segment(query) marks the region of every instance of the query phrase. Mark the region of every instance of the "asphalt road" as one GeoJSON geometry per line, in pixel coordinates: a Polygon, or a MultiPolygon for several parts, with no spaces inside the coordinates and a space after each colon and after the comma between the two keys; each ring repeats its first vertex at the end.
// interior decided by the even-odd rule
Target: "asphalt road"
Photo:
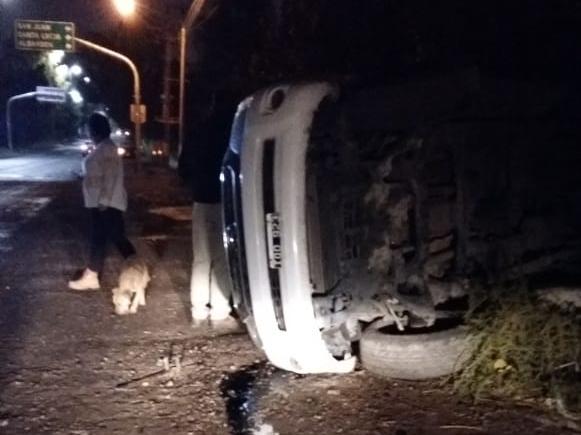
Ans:
{"type": "Polygon", "coordinates": [[[51,149],[40,152],[22,152],[15,154],[0,154],[0,182],[2,186],[2,193],[0,197],[0,252],[6,252],[11,250],[10,241],[11,235],[20,225],[35,216],[52,201],[51,183],[58,183],[69,182],[78,178],[81,162],[81,154],[75,144],[67,145],[56,145],[51,149]]]}
{"type": "Polygon", "coordinates": [[[69,145],[56,145],[52,148],[44,151],[30,152],[23,152],[4,158],[0,158],[0,181],[43,182],[60,181],[69,181],[75,179],[80,170],[81,154],[78,148],[74,143],[69,145]]]}
{"type": "Polygon", "coordinates": [[[100,291],[78,293],[67,289],[66,282],[83,264],[86,254],[86,213],[83,209],[79,181],[70,174],[79,167],[79,154],[69,147],[49,152],[0,160],[0,406],[0,434],[67,434],[71,435],[160,434],[360,434],[422,435],[427,434],[572,434],[561,420],[538,410],[532,403],[519,406],[493,401],[476,405],[459,401],[444,381],[408,383],[375,379],[362,370],[346,375],[297,376],[273,369],[236,324],[206,325],[192,329],[189,317],[189,273],[191,263],[189,197],[174,173],[163,167],[146,167],[138,173],[128,160],[126,169],[130,206],[127,217],[128,234],[151,267],[153,278],[148,289],[147,304],[135,316],[114,316],[110,290],[114,286],[121,259],[113,253],[108,257],[100,291]]]}

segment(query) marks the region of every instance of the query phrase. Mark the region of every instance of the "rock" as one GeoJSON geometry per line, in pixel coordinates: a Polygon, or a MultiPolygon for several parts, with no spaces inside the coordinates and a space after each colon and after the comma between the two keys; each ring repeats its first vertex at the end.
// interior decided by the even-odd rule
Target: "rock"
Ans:
{"type": "Polygon", "coordinates": [[[0,427],[7,427],[9,424],[9,420],[7,419],[3,419],[1,420],[0,421],[0,427]]]}
{"type": "Polygon", "coordinates": [[[252,434],[257,435],[277,435],[278,433],[274,431],[274,429],[272,425],[268,424],[261,424],[260,426],[253,429],[252,434]]]}
{"type": "Polygon", "coordinates": [[[501,370],[505,369],[508,365],[508,363],[503,359],[497,359],[494,363],[493,368],[498,371],[501,370]]]}
{"type": "Polygon", "coordinates": [[[340,394],[341,393],[337,390],[333,389],[329,389],[328,391],[327,389],[327,395],[335,396],[339,396],[340,394]]]}
{"type": "Polygon", "coordinates": [[[568,306],[572,306],[576,308],[581,308],[581,288],[557,287],[538,290],[538,296],[541,300],[558,306],[561,308],[567,308],[568,306]]]}

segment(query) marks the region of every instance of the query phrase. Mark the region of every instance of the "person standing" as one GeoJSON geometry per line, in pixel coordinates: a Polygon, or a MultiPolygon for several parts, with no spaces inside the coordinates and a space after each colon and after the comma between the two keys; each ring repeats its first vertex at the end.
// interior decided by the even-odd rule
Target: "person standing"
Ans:
{"type": "Polygon", "coordinates": [[[99,277],[102,271],[109,241],[113,243],[125,259],[137,253],[125,234],[123,215],[127,208],[127,196],[124,184],[123,162],[117,152],[117,147],[110,138],[111,130],[108,118],[100,113],[94,113],[89,117],[88,124],[89,134],[96,147],[94,151],[86,157],[83,163],[83,170],[84,176],[82,185],[83,189],[84,205],[90,211],[91,229],[89,242],[90,248],[89,262],[79,279],[69,281],[68,285],[71,290],[94,290],[100,288],[99,277]]]}
{"type": "Polygon", "coordinates": [[[192,237],[193,259],[190,286],[191,314],[194,325],[204,320],[219,321],[229,319],[231,311],[230,301],[231,289],[222,237],[221,198],[219,177],[222,159],[227,146],[234,112],[228,104],[217,105],[215,99],[209,110],[210,115],[201,123],[193,128],[191,141],[181,160],[182,167],[180,171],[184,177],[190,178],[193,196],[192,219],[192,237]]]}

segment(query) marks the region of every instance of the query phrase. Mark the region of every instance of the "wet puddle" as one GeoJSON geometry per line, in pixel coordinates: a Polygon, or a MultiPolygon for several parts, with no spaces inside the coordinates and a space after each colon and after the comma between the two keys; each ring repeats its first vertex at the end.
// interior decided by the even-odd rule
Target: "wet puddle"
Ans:
{"type": "Polygon", "coordinates": [[[10,238],[16,226],[12,225],[4,224],[0,223],[0,253],[5,252],[9,252],[14,248],[10,244],[10,238]]]}
{"type": "Polygon", "coordinates": [[[226,409],[231,435],[275,435],[279,433],[272,426],[263,420],[260,411],[261,399],[270,391],[272,381],[281,377],[282,371],[274,368],[265,362],[261,362],[247,366],[236,372],[230,374],[222,381],[221,391],[226,403],[226,409]]]}
{"type": "Polygon", "coordinates": [[[13,235],[18,229],[22,223],[37,216],[50,202],[52,198],[44,197],[37,198],[23,198],[3,206],[3,218],[4,222],[0,222],[0,252],[7,252],[12,250],[10,243],[13,235]]]}

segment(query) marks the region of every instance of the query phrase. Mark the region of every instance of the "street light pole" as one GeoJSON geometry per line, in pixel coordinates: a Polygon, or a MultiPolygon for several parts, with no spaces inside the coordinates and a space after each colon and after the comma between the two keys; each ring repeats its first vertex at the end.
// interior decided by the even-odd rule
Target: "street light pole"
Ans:
{"type": "Polygon", "coordinates": [[[17,100],[36,97],[37,93],[35,91],[26,93],[14,96],[8,99],[6,107],[6,119],[7,135],[8,147],[12,152],[13,148],[12,126],[11,119],[11,111],[12,103],[17,100]]]}
{"type": "MultiPolygon", "coordinates": [[[[126,56],[114,51],[89,41],[76,37],[75,36],[75,41],[80,44],[115,58],[122,61],[128,65],[133,73],[134,83],[134,103],[137,111],[140,111],[141,101],[141,89],[140,78],[138,70],[134,63],[126,56]]],[[[142,150],[141,125],[141,119],[134,118],[135,138],[138,156],[137,157],[137,165],[140,166],[140,161],[139,154],[142,150]]]]}
{"type": "Polygon", "coordinates": [[[183,148],[184,130],[185,95],[185,85],[187,37],[188,31],[199,14],[204,5],[206,0],[193,0],[179,33],[180,49],[180,64],[179,87],[179,116],[178,139],[178,158],[181,153],[183,148]]]}

